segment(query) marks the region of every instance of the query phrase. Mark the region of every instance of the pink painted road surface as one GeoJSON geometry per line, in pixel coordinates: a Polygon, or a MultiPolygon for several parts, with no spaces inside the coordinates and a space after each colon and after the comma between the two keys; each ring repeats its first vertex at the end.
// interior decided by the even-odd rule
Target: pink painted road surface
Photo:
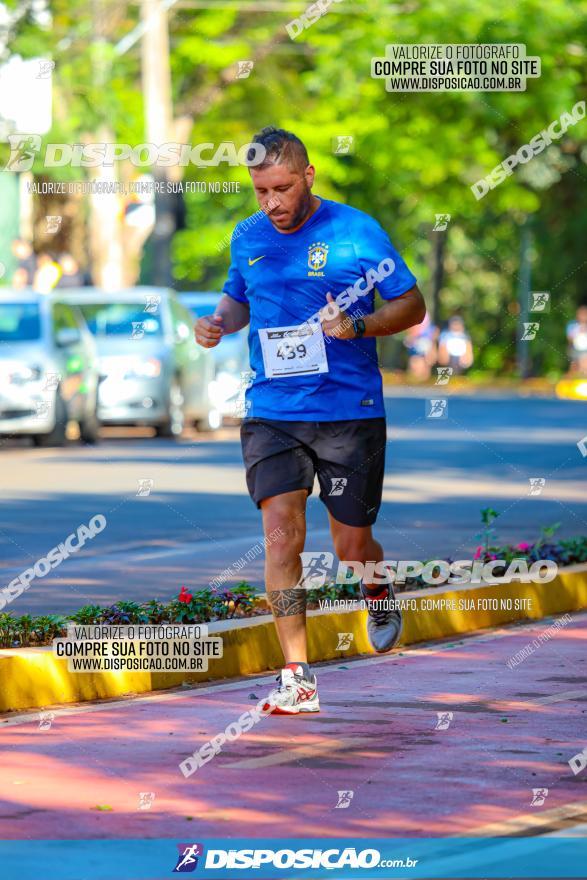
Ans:
{"type": "Polygon", "coordinates": [[[517,666],[508,669],[507,661],[545,630],[552,620],[514,626],[450,642],[429,644],[391,655],[338,662],[317,669],[322,710],[318,716],[266,717],[186,780],[178,769],[180,762],[258,702],[274,684],[269,676],[128,700],[56,709],[50,729],[40,730],[38,713],[4,717],[0,725],[0,838],[5,839],[278,837],[386,837],[576,833],[587,820],[587,769],[574,776],[567,761],[587,746],[587,612],[577,615],[517,666]],[[139,793],[154,794],[150,809],[139,809],[139,793]],[[549,789],[543,803],[531,805],[534,789],[549,789]],[[353,792],[346,805],[337,807],[340,792],[353,792]],[[453,713],[444,717],[438,730],[438,713],[453,713]]]}

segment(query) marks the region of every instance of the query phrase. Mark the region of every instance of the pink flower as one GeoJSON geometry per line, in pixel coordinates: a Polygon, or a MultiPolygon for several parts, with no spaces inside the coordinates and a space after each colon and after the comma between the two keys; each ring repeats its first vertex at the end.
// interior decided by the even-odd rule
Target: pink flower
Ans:
{"type": "Polygon", "coordinates": [[[476,560],[480,558],[482,554],[483,550],[483,546],[479,546],[476,551],[474,556],[474,560],[476,560]]]}
{"type": "Polygon", "coordinates": [[[186,587],[182,585],[180,595],[179,593],[178,600],[181,602],[187,603],[191,602],[193,596],[187,591],[186,587]]]}
{"type": "Polygon", "coordinates": [[[522,542],[517,545],[516,549],[520,550],[525,552],[529,550],[531,546],[529,543],[522,542]]]}

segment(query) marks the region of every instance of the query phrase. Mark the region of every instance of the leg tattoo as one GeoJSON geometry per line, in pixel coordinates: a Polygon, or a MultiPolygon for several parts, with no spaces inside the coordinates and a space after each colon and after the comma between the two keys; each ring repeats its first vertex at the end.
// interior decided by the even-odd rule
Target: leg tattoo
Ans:
{"type": "Polygon", "coordinates": [[[267,597],[275,617],[283,617],[304,614],[306,607],[306,590],[301,587],[297,586],[289,589],[267,591],[267,597]]]}

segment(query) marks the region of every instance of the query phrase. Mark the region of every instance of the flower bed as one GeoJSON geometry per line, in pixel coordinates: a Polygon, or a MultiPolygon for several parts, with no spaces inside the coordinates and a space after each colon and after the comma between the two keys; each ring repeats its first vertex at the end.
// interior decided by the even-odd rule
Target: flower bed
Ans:
{"type": "MultiPolygon", "coordinates": [[[[183,585],[177,597],[166,603],[155,600],[139,603],[131,601],[120,601],[110,606],[86,605],[70,615],[15,616],[10,612],[0,613],[0,648],[10,648],[48,645],[55,638],[65,635],[67,624],[94,625],[156,624],[165,622],[184,623],[204,623],[239,617],[249,617],[267,613],[267,607],[258,603],[258,590],[244,581],[231,589],[206,589],[190,591],[183,585]]],[[[494,575],[500,577],[513,559],[521,559],[530,564],[539,560],[551,560],[561,567],[587,562],[587,536],[555,541],[554,536],[559,524],[544,528],[540,537],[536,542],[502,545],[498,544],[493,523],[499,514],[491,508],[486,508],[481,513],[483,527],[478,536],[481,542],[473,558],[485,563],[503,559],[504,566],[495,568],[494,575]]],[[[307,601],[309,609],[318,608],[324,599],[361,599],[358,583],[350,581],[345,583],[332,582],[308,591],[307,601]]],[[[419,576],[406,579],[406,583],[395,586],[396,592],[428,588],[433,585],[419,576]]],[[[449,558],[445,561],[450,564],[453,560],[449,558]]]]}
{"type": "Polygon", "coordinates": [[[139,603],[132,601],[120,601],[110,606],[86,605],[74,613],[66,615],[23,616],[17,617],[8,612],[0,613],[0,648],[39,646],[50,644],[53,639],[65,635],[68,624],[90,625],[97,624],[115,626],[134,624],[155,624],[167,622],[180,623],[200,623],[252,615],[260,612],[255,609],[256,590],[244,581],[232,589],[214,590],[208,588],[190,592],[183,585],[178,596],[166,603],[155,600],[139,603]]]}

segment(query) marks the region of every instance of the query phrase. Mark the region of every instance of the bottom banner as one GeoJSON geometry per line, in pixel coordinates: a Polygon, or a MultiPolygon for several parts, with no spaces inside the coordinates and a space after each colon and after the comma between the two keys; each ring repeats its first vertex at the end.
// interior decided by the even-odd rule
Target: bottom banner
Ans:
{"type": "Polygon", "coordinates": [[[37,880],[40,876],[58,880],[159,880],[181,874],[224,880],[272,880],[294,878],[301,880],[328,877],[338,880],[361,877],[365,880],[384,880],[388,878],[410,878],[414,880],[470,878],[485,880],[492,878],[559,878],[587,878],[587,838],[542,837],[522,838],[282,839],[199,839],[192,840],[160,839],[35,841],[0,841],[1,880],[37,880]]]}

